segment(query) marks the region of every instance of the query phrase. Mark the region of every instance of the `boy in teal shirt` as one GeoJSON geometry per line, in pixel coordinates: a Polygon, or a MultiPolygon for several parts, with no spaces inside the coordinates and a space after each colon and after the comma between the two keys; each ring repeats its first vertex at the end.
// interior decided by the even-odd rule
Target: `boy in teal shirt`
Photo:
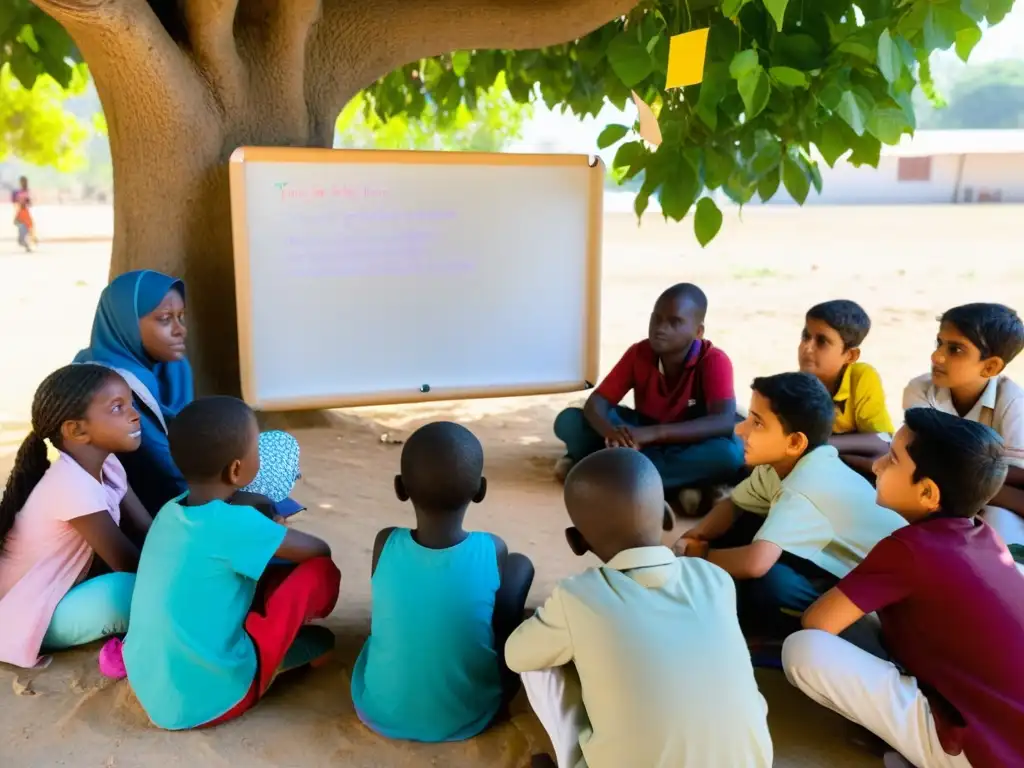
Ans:
{"type": "Polygon", "coordinates": [[[341,575],[331,560],[328,544],[316,538],[281,526],[251,507],[228,504],[237,490],[251,482],[259,470],[258,426],[251,410],[242,401],[226,397],[198,399],[181,411],[170,424],[169,439],[173,459],[188,483],[189,492],[165,505],[154,520],[140,561],[123,657],[130,685],[153,723],[170,731],[217,724],[237,717],[255,705],[267,690],[288,653],[290,667],[313,661],[334,645],[328,630],[300,635],[306,621],[328,616],[337,601],[341,575]],[[265,571],[274,556],[298,565],[280,566],[273,574],[265,571]]]}

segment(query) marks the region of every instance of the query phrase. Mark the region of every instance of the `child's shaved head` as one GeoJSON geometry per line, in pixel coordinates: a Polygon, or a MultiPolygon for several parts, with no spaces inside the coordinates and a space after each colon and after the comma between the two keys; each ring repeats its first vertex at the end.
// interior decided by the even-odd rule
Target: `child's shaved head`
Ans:
{"type": "Polygon", "coordinates": [[[464,508],[475,498],[482,495],[483,450],[478,440],[466,427],[450,422],[434,422],[417,429],[406,443],[402,451],[400,479],[404,487],[404,493],[419,507],[432,512],[448,512],[464,508]]]}
{"type": "Polygon", "coordinates": [[[577,463],[566,478],[564,496],[567,510],[574,527],[589,549],[606,562],[625,549],[660,545],[664,512],[664,491],[661,477],[652,462],[640,452],[629,448],[612,448],[599,451],[577,463]]]}

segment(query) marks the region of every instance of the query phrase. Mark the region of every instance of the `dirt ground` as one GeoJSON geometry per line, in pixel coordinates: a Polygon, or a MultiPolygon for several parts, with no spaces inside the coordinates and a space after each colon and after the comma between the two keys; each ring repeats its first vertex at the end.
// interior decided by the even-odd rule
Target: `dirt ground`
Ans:
{"type": "MultiPolygon", "coordinates": [[[[94,648],[59,655],[48,669],[26,674],[0,664],[0,762],[4,767],[269,766],[374,768],[416,766],[519,768],[547,739],[521,699],[512,719],[466,744],[436,746],[389,742],[364,729],[354,716],[348,691],[350,668],[369,627],[369,571],[372,540],[380,527],[410,523],[410,510],[395,499],[390,488],[401,448],[396,442],[426,420],[452,419],[470,426],[485,446],[490,493],[484,505],[470,510],[469,525],[496,532],[533,559],[538,573],[529,603],[538,604],[558,579],[593,563],[573,557],[563,543],[564,510],[549,468],[560,452],[549,427],[557,410],[580,395],[278,415],[271,422],[292,430],[302,443],[304,477],[295,494],[310,506],[294,525],[330,540],[344,575],[342,600],[327,624],[339,635],[339,653],[328,667],[278,686],[258,708],[238,722],[205,732],[170,734],[151,728],[125,685],[100,678],[94,648]]],[[[898,418],[902,385],[927,367],[939,312],[957,303],[984,299],[1024,307],[1024,262],[1020,257],[1020,207],[749,209],[742,224],[727,215],[726,230],[706,252],[696,246],[689,225],[667,225],[651,215],[640,230],[630,215],[610,215],[606,218],[602,361],[606,371],[628,344],[644,336],[650,305],[662,289],[683,279],[701,284],[711,299],[706,335],[730,354],[736,366],[738,397],[745,402],[747,382],[755,375],[793,369],[803,312],[814,302],[840,296],[861,301],[875,322],[863,356],[881,370],[894,416],[898,418]]],[[[109,243],[44,242],[38,254],[25,256],[0,233],[0,360],[0,477],[5,476],[27,423],[31,392],[48,371],[68,361],[87,340],[95,303],[106,278],[109,243]]],[[[769,703],[777,766],[848,768],[881,765],[844,722],[807,701],[776,672],[761,672],[758,677],[769,703]]],[[[36,215],[51,225],[40,234],[93,230],[109,211],[54,210],[36,215]]],[[[1009,372],[1024,380],[1024,362],[1018,361],[1009,372]]]]}

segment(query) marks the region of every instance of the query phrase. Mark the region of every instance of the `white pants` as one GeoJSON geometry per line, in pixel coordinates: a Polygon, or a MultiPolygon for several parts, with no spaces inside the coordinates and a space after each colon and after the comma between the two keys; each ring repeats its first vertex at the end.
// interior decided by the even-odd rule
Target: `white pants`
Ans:
{"type": "Polygon", "coordinates": [[[591,726],[583,702],[581,683],[575,667],[572,663],[559,667],[522,673],[521,677],[526,694],[533,710],[551,740],[558,768],[586,768],[580,744],[580,738],[584,731],[589,731],[591,726]]]}
{"type": "Polygon", "coordinates": [[[965,755],[948,756],[940,744],[930,706],[913,677],[902,675],[896,667],[829,633],[817,630],[803,630],[789,637],[783,646],[782,659],[787,679],[811,699],[871,731],[918,768],[971,768],[965,755]]]}
{"type": "Polygon", "coordinates": [[[1002,538],[1007,545],[1014,544],[1024,544],[1024,520],[1009,510],[1000,507],[986,506],[982,513],[982,517],[1002,538]]]}

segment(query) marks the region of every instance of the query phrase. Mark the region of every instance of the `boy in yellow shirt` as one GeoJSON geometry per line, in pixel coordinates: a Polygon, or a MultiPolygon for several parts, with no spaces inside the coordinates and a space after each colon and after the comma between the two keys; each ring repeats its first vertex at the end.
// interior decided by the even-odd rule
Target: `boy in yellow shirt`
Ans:
{"type": "Polygon", "coordinates": [[[833,397],[835,417],[830,443],[849,466],[870,477],[872,460],[886,453],[894,428],[887,407],[881,380],[877,370],[860,360],[860,348],[870,329],[870,319],[861,306],[851,300],[833,300],[816,305],[807,312],[798,350],[799,369],[818,378],[833,397]]]}

